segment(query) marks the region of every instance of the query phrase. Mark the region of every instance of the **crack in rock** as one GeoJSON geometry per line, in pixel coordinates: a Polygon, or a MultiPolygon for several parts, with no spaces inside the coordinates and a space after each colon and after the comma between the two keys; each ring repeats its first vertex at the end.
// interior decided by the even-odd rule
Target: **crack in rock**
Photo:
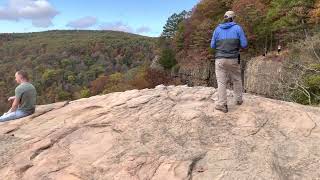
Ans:
{"type": "Polygon", "coordinates": [[[200,155],[199,156],[192,159],[192,162],[189,167],[188,174],[189,180],[192,180],[193,178],[193,173],[194,169],[199,161],[201,160],[206,156],[207,152],[205,153],[204,153],[200,155]]]}
{"type": "Polygon", "coordinates": [[[311,128],[310,129],[310,130],[307,135],[304,136],[307,137],[311,136],[311,135],[314,129],[315,130],[317,126],[317,123],[312,119],[314,118],[310,118],[312,117],[306,112],[306,113],[309,118],[314,124],[315,125],[311,128]]]}
{"type": "Polygon", "coordinates": [[[52,142],[48,144],[42,147],[41,147],[34,152],[30,157],[30,160],[33,160],[34,159],[44,151],[51,148],[54,144],[53,142],[52,142]]]}
{"type": "Polygon", "coordinates": [[[54,107],[50,109],[46,110],[42,112],[39,112],[31,116],[31,119],[34,119],[46,114],[53,111],[61,109],[67,106],[68,104],[69,106],[70,101],[65,102],[62,106],[61,106],[57,108],[54,108],[54,107]]]}

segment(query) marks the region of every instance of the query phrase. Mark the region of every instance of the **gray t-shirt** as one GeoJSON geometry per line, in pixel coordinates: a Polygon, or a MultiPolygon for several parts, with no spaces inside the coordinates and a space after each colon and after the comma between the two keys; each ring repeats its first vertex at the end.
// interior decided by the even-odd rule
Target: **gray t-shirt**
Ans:
{"type": "Polygon", "coordinates": [[[26,82],[19,85],[15,90],[15,96],[18,101],[19,101],[19,105],[18,110],[31,114],[35,112],[36,99],[37,95],[35,87],[30,83],[26,82]]]}

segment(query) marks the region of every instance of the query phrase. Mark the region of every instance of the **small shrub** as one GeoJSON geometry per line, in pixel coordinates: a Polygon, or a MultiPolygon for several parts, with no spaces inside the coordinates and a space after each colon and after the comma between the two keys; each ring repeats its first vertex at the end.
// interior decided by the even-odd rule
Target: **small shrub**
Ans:
{"type": "Polygon", "coordinates": [[[70,100],[72,99],[72,94],[68,92],[61,90],[58,92],[58,99],[59,101],[70,100]]]}
{"type": "Polygon", "coordinates": [[[161,56],[159,62],[165,69],[170,69],[177,64],[175,57],[175,54],[173,50],[168,48],[166,48],[162,50],[161,56]]]}
{"type": "Polygon", "coordinates": [[[80,91],[80,97],[82,98],[86,98],[90,97],[90,90],[88,88],[84,88],[84,89],[80,91]]]}

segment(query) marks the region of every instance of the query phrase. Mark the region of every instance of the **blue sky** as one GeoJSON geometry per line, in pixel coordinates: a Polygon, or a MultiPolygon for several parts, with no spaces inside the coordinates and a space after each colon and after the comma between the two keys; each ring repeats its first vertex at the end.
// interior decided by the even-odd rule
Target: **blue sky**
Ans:
{"type": "Polygon", "coordinates": [[[0,0],[0,20],[1,26],[0,33],[23,32],[31,32],[58,29],[94,29],[117,30],[130,32],[150,36],[159,36],[167,19],[171,14],[185,10],[189,10],[196,5],[199,0],[0,0]]]}

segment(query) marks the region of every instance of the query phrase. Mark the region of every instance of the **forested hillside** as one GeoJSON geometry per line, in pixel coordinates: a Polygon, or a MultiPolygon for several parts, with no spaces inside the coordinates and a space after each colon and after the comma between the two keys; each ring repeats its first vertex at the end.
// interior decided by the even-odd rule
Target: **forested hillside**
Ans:
{"type": "Polygon", "coordinates": [[[0,34],[0,41],[0,110],[2,111],[7,108],[8,104],[6,101],[8,96],[14,95],[14,89],[16,85],[14,81],[14,74],[16,70],[26,70],[31,76],[32,81],[38,91],[38,104],[45,104],[58,101],[75,99],[99,94],[136,88],[144,88],[150,86],[150,83],[146,82],[145,75],[148,71],[147,66],[154,59],[156,48],[156,39],[121,32],[103,31],[50,31],[49,32],[18,34],[0,34]]]}
{"type": "MultiPolygon", "coordinates": [[[[216,26],[223,21],[223,15],[227,10],[231,10],[235,11],[237,15],[236,22],[243,26],[249,40],[249,46],[248,50],[242,53],[243,68],[245,68],[244,64],[254,57],[260,56],[266,51],[271,52],[276,50],[279,44],[283,50],[289,52],[281,55],[287,63],[285,69],[291,72],[295,79],[285,84],[287,93],[285,100],[295,101],[305,104],[315,104],[320,103],[320,76],[319,72],[320,56],[320,42],[319,37],[320,27],[319,23],[320,15],[320,0],[206,0],[202,0],[189,12],[184,12],[175,14],[169,18],[161,38],[164,41],[168,44],[164,49],[174,49],[172,53],[171,58],[167,58],[164,62],[172,62],[172,71],[177,73],[181,77],[183,82],[192,85],[204,85],[215,86],[214,62],[214,50],[210,49],[210,43],[213,31],[216,26]],[[299,72],[297,78],[295,71],[299,72]]],[[[168,57],[168,50],[162,52],[162,57],[168,57]]],[[[280,97],[275,97],[283,100],[283,96],[280,97]]]]}
{"type": "Polygon", "coordinates": [[[250,51],[259,52],[267,48],[271,50],[275,49],[279,43],[284,45],[301,39],[311,35],[315,29],[319,29],[318,23],[319,21],[319,11],[320,13],[319,1],[313,0],[270,0],[266,1],[258,0],[203,0],[191,11],[192,15],[184,19],[183,23],[180,23],[177,31],[172,37],[174,40],[178,54],[195,48],[200,52],[204,52],[203,56],[211,54],[208,48],[208,43],[210,42],[213,29],[222,21],[223,14],[228,10],[232,10],[236,12],[237,16],[236,22],[242,25],[250,41],[250,51]]]}

